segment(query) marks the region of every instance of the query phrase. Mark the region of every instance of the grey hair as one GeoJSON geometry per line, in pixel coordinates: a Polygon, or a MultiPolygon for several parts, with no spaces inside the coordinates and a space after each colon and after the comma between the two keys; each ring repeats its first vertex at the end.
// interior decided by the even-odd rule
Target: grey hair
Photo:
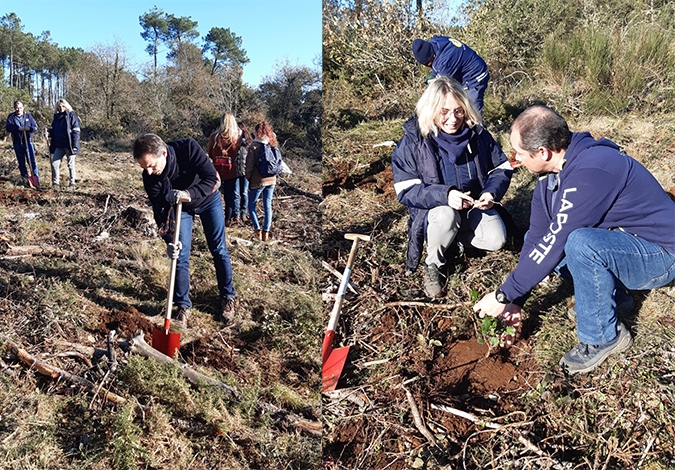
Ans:
{"type": "Polygon", "coordinates": [[[435,121],[442,109],[447,94],[451,94],[464,110],[465,115],[464,119],[467,126],[471,128],[477,124],[482,123],[482,118],[468,94],[457,81],[451,78],[443,76],[440,76],[432,80],[418,101],[415,110],[418,120],[418,126],[423,137],[427,137],[432,132],[434,136],[438,135],[438,128],[435,121]]]}
{"type": "Polygon", "coordinates": [[[532,153],[536,151],[540,148],[545,148],[554,151],[559,151],[568,148],[571,140],[571,133],[567,124],[563,117],[549,107],[541,105],[537,105],[528,108],[519,115],[514,121],[511,127],[511,133],[518,132],[520,139],[520,145],[524,151],[532,153]]]}

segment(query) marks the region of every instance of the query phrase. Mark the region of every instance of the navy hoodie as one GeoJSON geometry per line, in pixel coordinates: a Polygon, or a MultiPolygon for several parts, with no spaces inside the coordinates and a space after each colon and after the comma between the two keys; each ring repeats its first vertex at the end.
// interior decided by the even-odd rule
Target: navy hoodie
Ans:
{"type": "Polygon", "coordinates": [[[566,161],[559,175],[558,191],[550,191],[547,176],[541,176],[534,190],[531,206],[530,228],[516,268],[501,287],[506,296],[521,306],[530,290],[550,274],[563,258],[565,244],[570,233],[579,228],[621,229],[662,247],[669,252],[675,254],[675,204],[648,170],[635,160],[619,150],[616,144],[606,139],[595,140],[589,133],[572,133],[572,140],[564,156],[566,161]]]}

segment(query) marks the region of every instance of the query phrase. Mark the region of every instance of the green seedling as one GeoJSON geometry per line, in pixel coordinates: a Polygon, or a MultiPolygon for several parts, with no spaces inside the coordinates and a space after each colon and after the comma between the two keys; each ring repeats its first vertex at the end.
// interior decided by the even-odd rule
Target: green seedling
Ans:
{"type": "Polygon", "coordinates": [[[488,344],[492,347],[498,345],[501,347],[505,347],[505,337],[514,335],[516,331],[513,326],[505,326],[501,319],[496,317],[486,316],[481,320],[480,329],[481,336],[477,340],[479,344],[488,344]]]}

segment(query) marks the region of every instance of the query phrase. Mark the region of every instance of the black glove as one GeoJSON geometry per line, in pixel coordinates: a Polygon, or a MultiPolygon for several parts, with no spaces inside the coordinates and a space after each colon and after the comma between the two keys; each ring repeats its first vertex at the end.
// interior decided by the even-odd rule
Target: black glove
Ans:
{"type": "Polygon", "coordinates": [[[188,191],[183,190],[179,190],[173,189],[168,192],[165,197],[166,201],[173,205],[177,204],[179,201],[184,202],[189,202],[191,199],[188,191]]]}
{"type": "Polygon", "coordinates": [[[182,248],[182,244],[179,240],[177,244],[172,243],[168,243],[166,253],[168,257],[169,258],[173,260],[178,259],[180,252],[182,248]]]}

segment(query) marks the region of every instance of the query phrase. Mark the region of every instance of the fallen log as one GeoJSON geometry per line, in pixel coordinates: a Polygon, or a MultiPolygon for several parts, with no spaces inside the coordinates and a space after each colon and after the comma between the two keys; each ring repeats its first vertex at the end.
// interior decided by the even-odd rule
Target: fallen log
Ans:
{"type": "MultiPolygon", "coordinates": [[[[8,342],[8,350],[22,362],[43,375],[56,379],[63,379],[69,382],[80,386],[84,388],[89,392],[93,394],[97,393],[97,385],[87,379],[69,373],[65,371],[40,361],[30,355],[29,353],[12,342],[8,342]]],[[[126,403],[126,399],[107,390],[101,395],[109,401],[118,404],[126,403]]]]}
{"type": "MultiPolygon", "coordinates": [[[[153,348],[145,341],[143,333],[139,333],[133,337],[126,343],[121,343],[121,347],[126,347],[129,351],[147,358],[151,358],[161,364],[169,364],[174,362],[173,358],[168,356],[153,348]]],[[[205,384],[219,387],[228,393],[230,397],[237,400],[241,398],[241,393],[235,388],[198,372],[187,365],[178,363],[177,365],[178,369],[188,381],[196,385],[205,384]]]]}
{"type": "MultiPolygon", "coordinates": [[[[304,432],[318,436],[322,436],[322,427],[320,422],[313,421],[305,419],[293,413],[284,410],[274,405],[262,402],[258,402],[256,405],[259,411],[263,413],[267,413],[283,426],[297,429],[304,432]]],[[[178,364],[178,369],[185,377],[190,382],[194,384],[205,384],[219,387],[227,392],[233,400],[240,400],[242,396],[241,392],[234,387],[225,384],[198,372],[184,364],[178,364]]],[[[162,364],[174,363],[173,359],[158,351],[147,344],[142,333],[139,333],[125,343],[121,343],[121,346],[127,348],[132,353],[138,354],[144,357],[152,358],[162,364]]]]}

